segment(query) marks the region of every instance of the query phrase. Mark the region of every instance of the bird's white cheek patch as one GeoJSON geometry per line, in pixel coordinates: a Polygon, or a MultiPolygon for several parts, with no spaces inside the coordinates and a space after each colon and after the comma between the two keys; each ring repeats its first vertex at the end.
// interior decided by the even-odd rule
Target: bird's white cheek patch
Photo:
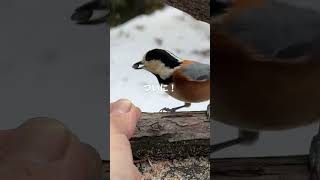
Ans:
{"type": "Polygon", "coordinates": [[[145,69],[155,74],[157,74],[164,80],[170,77],[174,72],[176,68],[172,69],[168,67],[167,67],[159,60],[153,60],[149,61],[145,61],[144,64],[145,69]]]}

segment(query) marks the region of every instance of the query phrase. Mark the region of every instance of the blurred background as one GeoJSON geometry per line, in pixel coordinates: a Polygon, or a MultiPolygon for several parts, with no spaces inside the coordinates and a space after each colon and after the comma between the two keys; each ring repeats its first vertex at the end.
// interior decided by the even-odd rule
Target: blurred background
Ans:
{"type": "MultiPolygon", "coordinates": [[[[228,148],[220,151],[214,154],[211,158],[239,157],[250,157],[277,156],[282,156],[295,155],[308,154],[312,138],[316,134],[318,130],[318,122],[310,125],[298,128],[288,130],[278,131],[268,131],[262,132],[258,142],[252,145],[239,145],[228,148]]],[[[293,16],[299,19],[299,16],[295,16],[296,10],[295,8],[305,9],[306,12],[313,13],[320,17],[320,1],[314,0],[308,0],[304,1],[296,0],[270,0],[267,2],[279,3],[283,3],[287,5],[293,9],[286,14],[282,12],[283,18],[287,17],[285,15],[289,16],[293,16]]],[[[211,126],[211,144],[217,143],[232,139],[238,136],[238,132],[237,128],[232,127],[219,122],[214,121],[211,126]]],[[[280,25],[282,24],[281,20],[282,18],[274,19],[268,19],[271,20],[277,20],[280,25]]],[[[272,36],[272,33],[266,29],[266,34],[272,36]]],[[[262,17],[260,14],[255,17],[262,17]]],[[[274,14],[273,11],[270,15],[274,14]]],[[[290,30],[287,28],[283,28],[285,29],[290,30]]]]}
{"type": "Polygon", "coordinates": [[[163,8],[164,4],[159,1],[155,0],[140,0],[136,1],[128,0],[112,0],[112,13],[110,17],[109,16],[108,21],[111,27],[113,27],[121,24],[139,15],[144,14],[150,14],[156,10],[159,9],[163,8]]]}
{"type": "MultiPolygon", "coordinates": [[[[144,70],[139,71],[132,69],[132,65],[141,60],[145,53],[150,50],[156,48],[164,49],[168,50],[181,58],[193,60],[208,64],[210,63],[210,25],[196,20],[187,14],[174,8],[162,4],[157,0],[143,0],[139,1],[121,0],[113,1],[113,10],[109,21],[112,26],[110,32],[110,102],[115,101],[120,98],[128,98],[145,112],[157,112],[164,107],[176,107],[184,104],[184,103],[174,99],[162,91],[146,91],[145,85],[150,85],[155,88],[159,87],[159,83],[154,75],[144,70]]],[[[192,104],[191,108],[183,108],[182,111],[201,110],[206,110],[208,102],[192,104]]]]}
{"type": "Polygon", "coordinates": [[[42,116],[48,116],[60,120],[78,136],[83,142],[88,143],[98,150],[103,159],[108,159],[109,152],[108,141],[107,101],[108,97],[107,78],[107,66],[109,54],[109,32],[105,24],[94,26],[79,26],[69,19],[75,8],[89,1],[86,0],[56,0],[12,1],[0,1],[0,19],[1,23],[0,44],[0,129],[15,128],[27,119],[42,116]]]}

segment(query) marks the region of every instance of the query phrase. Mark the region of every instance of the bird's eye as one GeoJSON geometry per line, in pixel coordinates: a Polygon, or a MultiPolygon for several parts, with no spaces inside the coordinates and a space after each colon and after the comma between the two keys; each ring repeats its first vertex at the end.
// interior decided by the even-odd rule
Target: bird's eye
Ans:
{"type": "Polygon", "coordinates": [[[211,0],[210,3],[210,8],[211,16],[215,16],[220,15],[224,13],[225,13],[227,8],[231,7],[232,3],[232,0],[211,0]]]}

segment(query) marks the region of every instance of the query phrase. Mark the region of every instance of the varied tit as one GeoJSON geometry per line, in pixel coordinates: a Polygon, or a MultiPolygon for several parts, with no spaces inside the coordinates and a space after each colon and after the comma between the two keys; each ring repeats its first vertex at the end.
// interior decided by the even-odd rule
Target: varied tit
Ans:
{"type": "Polygon", "coordinates": [[[109,14],[110,14],[110,9],[111,5],[110,0],[93,0],[91,1],[86,3],[75,9],[75,12],[72,14],[71,19],[72,20],[79,24],[98,24],[105,23],[109,14]]]}
{"type": "MultiPolygon", "coordinates": [[[[257,139],[259,131],[270,130],[279,130],[300,127],[314,122],[320,118],[320,13],[304,5],[286,3],[273,0],[266,0],[262,6],[246,8],[239,8],[234,4],[215,18],[220,20],[214,24],[213,36],[211,49],[215,67],[213,96],[215,104],[213,119],[239,128],[240,136],[236,139],[212,146],[212,152],[235,144],[244,143],[252,143],[257,139]],[[232,15],[236,10],[237,16],[232,15]]],[[[320,142],[319,133],[313,140],[311,150],[320,156],[319,146],[320,142]]],[[[320,167],[320,159],[310,153],[314,167],[320,167]]],[[[234,0],[233,3],[240,2],[242,0],[234,0]]],[[[316,173],[320,176],[320,168],[316,173]]]]}
{"type": "Polygon", "coordinates": [[[147,52],[144,56],[142,60],[134,64],[133,67],[135,69],[144,69],[150,72],[155,75],[161,85],[167,85],[167,93],[171,96],[181,101],[185,102],[185,105],[174,108],[163,108],[161,111],[175,112],[178,109],[185,107],[189,107],[193,103],[197,103],[209,100],[210,98],[210,66],[208,65],[193,61],[180,59],[168,51],[160,49],[154,49],[147,52]]]}

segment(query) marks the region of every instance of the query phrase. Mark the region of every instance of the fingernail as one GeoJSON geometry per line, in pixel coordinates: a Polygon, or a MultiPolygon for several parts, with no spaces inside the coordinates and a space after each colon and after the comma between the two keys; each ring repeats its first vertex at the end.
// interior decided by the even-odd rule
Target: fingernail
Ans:
{"type": "Polygon", "coordinates": [[[132,107],[132,103],[128,100],[124,99],[121,99],[117,101],[113,110],[118,112],[121,113],[126,113],[130,111],[132,107]]]}

